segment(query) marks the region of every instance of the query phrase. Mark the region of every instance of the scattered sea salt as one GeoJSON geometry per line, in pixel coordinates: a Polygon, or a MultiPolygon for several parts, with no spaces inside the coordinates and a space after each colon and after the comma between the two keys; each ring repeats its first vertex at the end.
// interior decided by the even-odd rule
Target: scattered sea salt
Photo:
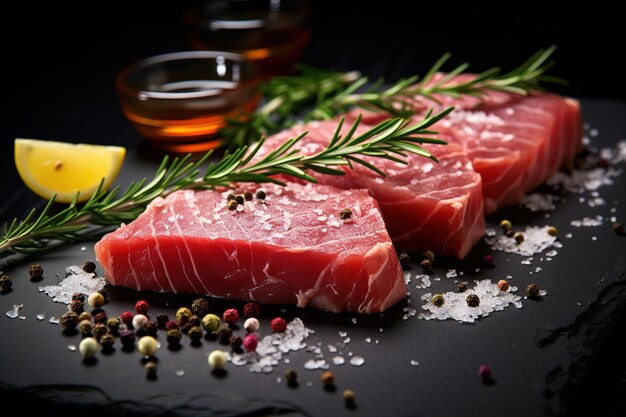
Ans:
{"type": "Polygon", "coordinates": [[[346,337],[348,333],[345,331],[339,331],[338,334],[340,337],[344,338],[346,337]]]}
{"type": "Polygon", "coordinates": [[[603,220],[602,216],[599,215],[594,218],[586,217],[580,220],[572,220],[569,224],[575,227],[595,227],[603,225],[603,220]]]}
{"type": "Polygon", "coordinates": [[[363,357],[359,356],[354,356],[350,359],[349,363],[354,366],[358,366],[357,367],[362,365],[365,363],[365,359],[363,357]]]}
{"type": "Polygon", "coordinates": [[[58,302],[68,304],[72,301],[71,298],[74,293],[90,294],[101,290],[108,283],[103,277],[94,277],[94,274],[85,272],[81,267],[73,265],[66,268],[66,278],[57,285],[52,285],[39,287],[39,291],[45,293],[52,298],[54,302],[58,302]]]}
{"type": "Polygon", "coordinates": [[[554,210],[556,206],[555,207],[556,196],[549,194],[545,194],[536,193],[532,194],[528,194],[523,197],[522,204],[528,209],[533,212],[539,211],[543,211],[554,210]]]}
{"type": "Polygon", "coordinates": [[[419,367],[419,362],[417,360],[411,359],[410,362],[411,366],[417,367],[418,365],[419,367]]]}
{"type": "Polygon", "coordinates": [[[454,269],[449,269],[447,273],[446,272],[446,277],[449,278],[453,278],[458,276],[456,270],[454,269]]]}
{"type": "Polygon", "coordinates": [[[18,318],[19,314],[19,311],[23,308],[23,304],[17,305],[18,304],[14,304],[12,309],[6,312],[6,316],[10,319],[13,319],[18,318]]]}
{"type": "Polygon", "coordinates": [[[327,369],[329,368],[329,366],[324,359],[310,359],[304,364],[304,368],[308,370],[327,369]]]}
{"type": "Polygon", "coordinates": [[[60,320],[59,318],[52,316],[51,318],[50,316],[49,323],[54,324],[59,324],[60,320]]]}
{"type": "Polygon", "coordinates": [[[175,371],[175,375],[178,377],[183,377],[185,375],[185,371],[181,369],[175,371]]]}
{"type": "Polygon", "coordinates": [[[67,346],[68,350],[72,351],[76,351],[77,347],[74,345],[71,344],[67,346]]]}
{"type": "Polygon", "coordinates": [[[341,356],[337,355],[338,356],[334,356],[332,359],[333,364],[338,366],[344,364],[345,362],[345,360],[343,356],[341,356]]]}
{"type": "Polygon", "coordinates": [[[336,350],[338,350],[336,346],[332,345],[328,345],[327,347],[329,352],[334,353],[338,351],[336,350]]]}
{"type": "Polygon", "coordinates": [[[548,231],[549,226],[540,227],[528,226],[524,232],[524,241],[519,244],[512,238],[507,237],[503,235],[496,235],[486,234],[484,241],[494,250],[518,254],[524,256],[530,256],[541,252],[555,243],[556,237],[549,234],[548,231]]]}
{"type": "Polygon", "coordinates": [[[36,318],[40,321],[44,320],[45,318],[45,314],[41,313],[39,314],[37,314],[36,318]]]}
{"type": "Polygon", "coordinates": [[[366,343],[371,343],[371,340],[373,340],[369,337],[367,337],[364,339],[366,343]]]}
{"type": "Polygon", "coordinates": [[[353,324],[357,324],[357,318],[355,317],[354,316],[351,320],[351,321],[353,324]]]}

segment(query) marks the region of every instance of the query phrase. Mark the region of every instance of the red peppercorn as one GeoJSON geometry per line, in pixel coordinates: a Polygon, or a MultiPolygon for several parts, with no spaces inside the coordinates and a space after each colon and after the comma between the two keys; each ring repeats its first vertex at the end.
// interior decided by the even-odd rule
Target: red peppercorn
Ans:
{"type": "Polygon", "coordinates": [[[142,300],[139,300],[135,305],[135,311],[139,314],[147,315],[147,313],[149,309],[149,305],[146,301],[142,300]]]}
{"type": "Polygon", "coordinates": [[[224,310],[223,317],[224,321],[230,325],[232,325],[236,324],[239,319],[239,314],[237,310],[238,309],[232,308],[225,311],[224,310]]]}
{"type": "Polygon", "coordinates": [[[250,303],[245,304],[243,309],[244,315],[245,318],[258,317],[260,314],[260,307],[258,303],[252,302],[248,302],[250,303]]]}
{"type": "Polygon", "coordinates": [[[178,322],[174,320],[169,320],[165,325],[166,330],[176,329],[180,329],[180,326],[178,322]]]}
{"type": "Polygon", "coordinates": [[[284,332],[286,329],[286,322],[283,318],[279,317],[275,317],[271,322],[271,327],[273,332],[278,333],[284,332]]]}
{"type": "Polygon", "coordinates": [[[243,345],[244,349],[248,352],[252,352],[256,350],[258,343],[258,337],[254,334],[249,334],[244,337],[243,341],[243,345]]]}
{"type": "Polygon", "coordinates": [[[493,266],[494,262],[494,259],[492,255],[490,254],[485,254],[483,257],[483,263],[487,266],[493,266]]]}
{"type": "Polygon", "coordinates": [[[492,377],[492,370],[489,366],[485,365],[480,365],[478,371],[480,377],[484,380],[490,380],[492,377]]]}
{"type": "Polygon", "coordinates": [[[129,312],[130,311],[125,311],[120,315],[120,319],[126,326],[131,327],[132,327],[132,321],[134,316],[133,313],[129,312]]]}

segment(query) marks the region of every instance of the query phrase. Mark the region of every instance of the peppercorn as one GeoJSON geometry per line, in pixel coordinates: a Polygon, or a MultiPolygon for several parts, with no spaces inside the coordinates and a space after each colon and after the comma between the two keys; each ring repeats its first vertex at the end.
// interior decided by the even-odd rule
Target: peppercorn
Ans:
{"type": "Polygon", "coordinates": [[[343,220],[350,219],[352,215],[352,210],[348,208],[344,208],[340,213],[340,218],[343,220]]]}
{"type": "Polygon", "coordinates": [[[223,320],[230,325],[232,325],[236,324],[239,319],[239,314],[236,308],[231,308],[226,310],[225,310],[223,314],[223,320]]]}
{"type": "Polygon", "coordinates": [[[502,279],[498,281],[497,286],[501,291],[507,291],[510,287],[510,285],[508,281],[504,279],[502,279]]]}
{"type": "Polygon", "coordinates": [[[431,263],[435,261],[435,255],[433,251],[429,250],[426,251],[422,253],[423,258],[425,258],[431,261],[431,263]]]}
{"type": "Polygon", "coordinates": [[[330,371],[325,371],[320,375],[320,379],[322,383],[325,387],[333,387],[335,383],[335,378],[334,374],[330,371]]]}
{"type": "Polygon", "coordinates": [[[597,162],[597,166],[600,168],[608,168],[609,166],[610,165],[608,160],[604,158],[599,158],[597,162]]]}
{"type": "Polygon", "coordinates": [[[185,334],[188,334],[189,330],[194,326],[192,323],[188,322],[186,323],[180,327],[181,332],[185,334]]]}
{"type": "Polygon", "coordinates": [[[547,230],[547,233],[552,236],[557,236],[558,232],[557,228],[553,226],[549,226],[547,230]]]}
{"type": "Polygon", "coordinates": [[[105,324],[102,323],[98,323],[93,326],[93,334],[95,338],[95,339],[99,341],[103,335],[107,333],[107,329],[105,324]]]}
{"type": "Polygon", "coordinates": [[[234,200],[230,200],[229,202],[228,200],[227,206],[228,210],[233,211],[237,209],[238,205],[238,203],[234,200]]]}
{"type": "Polygon", "coordinates": [[[230,192],[227,196],[227,201],[230,201],[235,199],[235,194],[231,193],[230,192]]]}
{"type": "Polygon", "coordinates": [[[211,333],[216,332],[219,330],[221,322],[218,316],[214,314],[208,314],[203,317],[202,322],[202,326],[207,332],[211,333]]]}
{"type": "Polygon", "coordinates": [[[615,233],[619,235],[623,235],[625,234],[625,230],[623,225],[621,223],[617,222],[616,222],[612,224],[612,229],[615,233]]]}
{"type": "Polygon", "coordinates": [[[214,350],[209,354],[208,359],[208,363],[211,368],[216,369],[223,369],[227,362],[227,357],[224,351],[218,350],[214,350]]]}
{"type": "Polygon", "coordinates": [[[115,341],[114,336],[109,333],[104,333],[106,334],[102,335],[99,341],[103,351],[111,351],[113,348],[115,341]]]}
{"type": "Polygon", "coordinates": [[[260,314],[260,307],[258,303],[253,302],[249,302],[244,305],[243,311],[244,313],[244,317],[248,318],[253,317],[258,317],[260,314]]]}
{"type": "Polygon", "coordinates": [[[297,383],[297,373],[294,369],[288,368],[285,372],[284,376],[288,386],[295,386],[297,383]]]}
{"type": "Polygon", "coordinates": [[[480,299],[479,299],[478,295],[471,293],[473,294],[469,294],[466,299],[467,305],[470,307],[478,307],[480,303],[480,299]]]}
{"type": "Polygon", "coordinates": [[[353,408],[355,405],[356,396],[354,391],[349,389],[347,389],[343,391],[342,397],[347,407],[353,408]]]}
{"type": "Polygon", "coordinates": [[[230,344],[231,348],[233,351],[238,353],[242,351],[243,340],[240,336],[233,335],[230,339],[230,344]]]}
{"type": "Polygon", "coordinates": [[[99,292],[103,297],[105,301],[105,303],[107,302],[109,297],[109,293],[107,289],[105,288],[101,288],[103,289],[98,290],[98,294],[99,292]]]}
{"type": "Polygon", "coordinates": [[[137,330],[141,330],[144,326],[147,323],[148,319],[145,315],[139,314],[138,314],[133,317],[132,322],[132,327],[137,330]]]}
{"type": "Polygon", "coordinates": [[[208,313],[209,309],[209,304],[207,300],[203,298],[198,298],[193,301],[191,307],[191,311],[196,315],[200,317],[203,317],[208,313]]]}
{"type": "Polygon", "coordinates": [[[93,308],[90,312],[92,317],[94,317],[98,314],[100,313],[104,313],[106,314],[105,310],[101,308],[93,308]]]}
{"type": "Polygon", "coordinates": [[[164,329],[166,328],[166,324],[169,322],[169,318],[166,314],[162,313],[159,313],[155,318],[159,329],[164,329]]]}
{"type": "Polygon", "coordinates": [[[139,300],[135,305],[135,310],[138,314],[147,315],[149,308],[149,304],[144,300],[139,300]]]}
{"type": "Polygon", "coordinates": [[[233,334],[232,330],[228,325],[224,324],[225,325],[221,325],[217,332],[218,336],[220,340],[220,343],[225,344],[229,344],[230,342],[230,338],[233,334]]]}
{"type": "Polygon", "coordinates": [[[79,314],[79,322],[84,320],[91,321],[91,315],[87,312],[83,312],[79,314]]]}
{"type": "Polygon", "coordinates": [[[154,337],[156,337],[158,327],[155,321],[151,320],[148,320],[143,326],[142,330],[148,335],[154,337]]]}
{"type": "Polygon", "coordinates": [[[88,303],[90,307],[94,308],[98,308],[105,304],[105,300],[103,296],[103,295],[97,292],[90,294],[88,298],[88,303]]]}
{"type": "Polygon", "coordinates": [[[492,370],[489,366],[485,365],[480,365],[478,369],[478,373],[480,377],[484,380],[487,380],[492,378],[492,370]]]}
{"type": "Polygon", "coordinates": [[[506,231],[506,235],[508,238],[512,238],[514,237],[516,233],[515,231],[511,229],[511,230],[506,231]]]}
{"type": "Polygon", "coordinates": [[[505,219],[500,222],[500,226],[504,232],[507,232],[512,229],[512,223],[508,220],[505,219]]]}
{"type": "Polygon", "coordinates": [[[411,265],[411,261],[410,256],[405,252],[401,252],[398,257],[400,264],[403,269],[410,269],[411,265]]]}
{"type": "Polygon", "coordinates": [[[84,310],[84,304],[81,300],[75,299],[68,305],[68,309],[71,311],[75,312],[76,314],[80,314],[85,311],[84,310]]]}
{"type": "Polygon", "coordinates": [[[239,204],[241,205],[244,204],[244,197],[242,195],[238,195],[235,197],[235,201],[239,204]]]}
{"type": "Polygon", "coordinates": [[[125,349],[128,349],[134,347],[135,339],[135,335],[132,331],[127,329],[122,329],[124,330],[120,330],[120,341],[125,349]]]}
{"type": "Polygon", "coordinates": [[[94,315],[94,323],[97,324],[99,323],[106,324],[108,319],[106,313],[103,311],[94,315]]]}
{"type": "Polygon", "coordinates": [[[173,329],[179,329],[180,331],[180,325],[177,321],[171,320],[165,324],[165,328],[168,330],[173,329]]]}
{"type": "Polygon", "coordinates": [[[420,267],[421,267],[423,271],[430,271],[432,267],[432,263],[429,259],[425,258],[420,263],[420,267]]]}
{"type": "Polygon", "coordinates": [[[286,329],[286,321],[281,317],[277,317],[273,319],[272,319],[270,323],[272,331],[275,333],[280,333],[285,331],[286,329]]]}
{"type": "Polygon", "coordinates": [[[82,340],[79,345],[79,351],[84,358],[90,358],[96,355],[98,348],[98,344],[95,339],[91,337],[87,337],[82,340]]]}
{"type": "Polygon", "coordinates": [[[119,331],[120,325],[121,323],[119,319],[114,317],[107,320],[107,327],[109,331],[113,334],[117,334],[119,331]]]}
{"type": "Polygon", "coordinates": [[[524,234],[521,232],[518,232],[514,233],[513,237],[518,244],[521,244],[524,240],[524,234]]]}
{"type": "Polygon", "coordinates": [[[83,320],[79,322],[79,329],[82,335],[87,335],[91,334],[92,330],[92,325],[90,321],[88,320],[83,320]]]}
{"type": "Polygon", "coordinates": [[[167,340],[169,346],[171,347],[175,347],[179,346],[182,336],[180,329],[176,328],[172,328],[167,331],[166,341],[167,340]]]}
{"type": "Polygon", "coordinates": [[[244,349],[248,352],[252,352],[255,351],[258,345],[258,337],[256,334],[250,333],[250,334],[246,335],[243,340],[243,345],[244,349]]]}
{"type": "Polygon", "coordinates": [[[181,326],[188,322],[190,317],[191,317],[192,313],[190,309],[186,307],[182,307],[177,310],[176,315],[176,319],[181,326]]]}
{"type": "Polygon", "coordinates": [[[201,328],[197,326],[192,326],[187,333],[190,338],[192,344],[196,344],[200,342],[203,336],[203,332],[201,328]]]}
{"type": "Polygon", "coordinates": [[[60,323],[62,327],[65,332],[69,332],[76,329],[76,327],[79,323],[78,316],[75,312],[71,311],[69,311],[62,315],[60,319],[60,323]]]}
{"type": "Polygon", "coordinates": [[[132,327],[133,315],[131,312],[127,311],[125,312],[124,312],[120,315],[120,319],[126,326],[131,327],[132,327]]]}
{"type": "Polygon", "coordinates": [[[253,195],[252,192],[248,191],[247,190],[244,194],[244,199],[247,201],[251,201],[253,199],[253,195]]]}
{"type": "Polygon", "coordinates": [[[465,292],[467,289],[467,282],[459,282],[457,286],[458,288],[458,292],[461,293],[465,292]]]}
{"type": "Polygon", "coordinates": [[[33,281],[40,281],[43,277],[44,270],[43,269],[40,264],[32,264],[29,271],[30,279],[33,281]]]}
{"type": "Polygon", "coordinates": [[[157,363],[154,361],[149,361],[145,363],[144,367],[145,375],[147,379],[155,379],[157,376],[157,363]]]}
{"type": "Polygon", "coordinates": [[[94,273],[96,269],[96,265],[94,262],[90,261],[86,261],[83,266],[83,271],[89,273],[94,273]]]}
{"type": "Polygon", "coordinates": [[[150,336],[144,336],[139,339],[137,344],[137,348],[140,353],[145,356],[151,356],[155,354],[158,349],[158,342],[154,337],[150,336]]]}
{"type": "Polygon", "coordinates": [[[262,190],[260,190],[256,192],[256,198],[258,199],[265,200],[266,198],[266,193],[262,190]]]}
{"type": "Polygon", "coordinates": [[[1,276],[0,277],[0,293],[8,293],[11,289],[12,285],[12,281],[9,276],[3,275],[1,276]]]}
{"type": "Polygon", "coordinates": [[[258,319],[254,318],[248,318],[244,323],[244,329],[249,333],[253,333],[258,331],[260,327],[260,324],[258,319]]]}
{"type": "Polygon", "coordinates": [[[493,255],[489,254],[485,254],[483,257],[483,264],[487,266],[493,266],[494,262],[494,260],[493,255]]]}
{"type": "Polygon", "coordinates": [[[526,292],[529,297],[537,297],[539,294],[539,288],[536,284],[532,283],[528,285],[526,289],[526,292]]]}
{"type": "Polygon", "coordinates": [[[432,302],[436,307],[440,307],[444,305],[445,301],[445,300],[442,294],[435,294],[432,298],[432,302]]]}
{"type": "Polygon", "coordinates": [[[71,299],[72,301],[77,300],[78,300],[84,303],[85,299],[85,295],[79,292],[76,292],[72,294],[72,298],[71,299]]]}
{"type": "Polygon", "coordinates": [[[192,314],[189,319],[188,323],[189,323],[193,326],[201,326],[201,320],[197,315],[193,314],[192,314]]]}

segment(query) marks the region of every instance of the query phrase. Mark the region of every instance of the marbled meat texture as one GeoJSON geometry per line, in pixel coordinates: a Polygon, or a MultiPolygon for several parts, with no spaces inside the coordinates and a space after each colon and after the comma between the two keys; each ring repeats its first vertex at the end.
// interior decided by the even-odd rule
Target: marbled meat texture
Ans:
{"type": "Polygon", "coordinates": [[[402,271],[376,202],[365,190],[339,190],[330,186],[290,184],[286,187],[263,185],[250,190],[264,189],[267,194],[265,203],[258,199],[246,202],[235,211],[229,211],[226,206],[227,191],[180,191],[153,201],[138,219],[105,236],[95,246],[96,257],[104,269],[105,276],[113,285],[143,290],[205,294],[216,297],[313,307],[334,312],[374,313],[383,311],[405,297],[407,292],[402,271]],[[340,213],[343,208],[350,208],[353,214],[349,219],[341,220],[340,213]]]}
{"type": "MultiPolygon", "coordinates": [[[[407,155],[408,164],[404,165],[384,159],[363,157],[367,161],[382,169],[387,176],[382,177],[373,171],[358,164],[353,164],[354,169],[344,168],[345,176],[314,174],[320,183],[344,189],[367,189],[379,204],[390,236],[398,251],[419,252],[429,250],[448,256],[463,258],[483,235],[485,227],[481,177],[473,168],[463,149],[458,144],[423,146],[438,157],[438,162],[412,154],[407,155]]],[[[299,125],[268,138],[260,153],[259,157],[278,147],[288,138],[296,136],[305,131],[309,132],[295,146],[305,154],[314,154],[327,146],[337,126],[337,121],[325,121],[299,125]]],[[[356,133],[361,133],[373,126],[362,123],[356,133]]],[[[346,124],[341,132],[346,133],[350,126],[346,124]]]]}

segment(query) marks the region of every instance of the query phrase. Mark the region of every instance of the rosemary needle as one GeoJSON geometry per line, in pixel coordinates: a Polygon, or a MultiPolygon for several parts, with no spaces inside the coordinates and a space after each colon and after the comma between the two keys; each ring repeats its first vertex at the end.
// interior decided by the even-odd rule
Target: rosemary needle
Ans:
{"type": "Polygon", "coordinates": [[[231,186],[233,182],[273,183],[285,185],[273,175],[285,174],[311,182],[316,182],[315,178],[307,172],[340,175],[344,174],[342,167],[360,164],[382,175],[382,171],[371,163],[363,160],[362,156],[386,159],[406,164],[406,155],[410,153],[436,160],[434,156],[419,145],[423,143],[444,144],[441,140],[425,137],[437,133],[428,129],[449,113],[452,107],[435,114],[428,112],[420,122],[410,124],[406,119],[396,118],[385,121],[359,135],[355,133],[361,119],[357,119],[347,132],[342,137],[343,118],[338,123],[337,128],[327,147],[314,155],[303,155],[295,146],[306,133],[286,141],[282,146],[262,157],[255,158],[263,145],[264,139],[250,147],[243,146],[231,153],[227,152],[220,161],[210,163],[201,175],[201,169],[211,155],[210,151],[195,162],[191,161],[191,155],[172,159],[165,157],[151,180],[144,179],[131,183],[124,193],[120,194],[118,186],[109,191],[102,190],[102,184],[90,199],[81,206],[77,202],[78,196],[63,210],[55,214],[49,213],[55,198],[52,198],[39,214],[34,208],[23,220],[15,219],[4,228],[4,235],[0,236],[0,259],[15,254],[38,255],[64,243],[73,243],[97,239],[113,227],[136,219],[151,201],[158,197],[165,197],[175,191],[183,189],[209,189],[221,186],[231,186]]]}

